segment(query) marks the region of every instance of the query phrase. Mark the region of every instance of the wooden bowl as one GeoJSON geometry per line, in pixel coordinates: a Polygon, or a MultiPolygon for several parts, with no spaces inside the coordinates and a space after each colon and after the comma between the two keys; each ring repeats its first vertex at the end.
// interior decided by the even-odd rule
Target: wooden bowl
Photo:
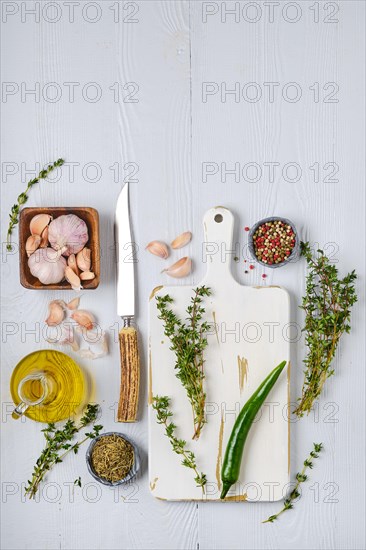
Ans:
{"type": "Polygon", "coordinates": [[[52,207],[46,208],[28,207],[21,210],[19,222],[19,251],[20,273],[20,281],[23,287],[36,290],[71,290],[71,285],[65,280],[57,284],[44,285],[35,277],[31,273],[28,264],[28,257],[26,251],[26,243],[27,239],[30,235],[29,225],[32,218],[38,214],[49,214],[55,219],[61,215],[70,214],[74,214],[81,218],[86,224],[88,229],[89,239],[86,245],[91,251],[91,270],[95,275],[95,279],[88,281],[82,281],[82,285],[83,289],[94,289],[98,287],[100,280],[100,252],[99,229],[99,216],[96,209],[88,207],[52,207]]]}

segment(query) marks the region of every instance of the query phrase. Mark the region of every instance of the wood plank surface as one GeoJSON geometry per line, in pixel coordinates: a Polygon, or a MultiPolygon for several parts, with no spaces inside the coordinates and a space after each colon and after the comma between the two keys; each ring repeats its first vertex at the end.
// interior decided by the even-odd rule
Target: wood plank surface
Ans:
{"type": "MultiPolygon", "coordinates": [[[[93,381],[93,398],[103,406],[101,422],[107,431],[117,429],[133,438],[142,450],[142,472],[133,485],[115,492],[97,484],[88,474],[82,450],[77,457],[70,457],[50,474],[37,503],[25,501],[22,488],[42,447],[40,426],[28,420],[15,422],[11,419],[10,374],[21,357],[36,349],[49,348],[42,332],[49,299],[70,299],[72,291],[29,291],[19,284],[18,253],[8,254],[2,244],[1,459],[2,503],[1,547],[5,549],[148,549],[231,549],[248,548],[364,549],[365,379],[364,359],[365,197],[364,153],[365,149],[365,2],[359,1],[277,3],[165,0],[79,2],[72,7],[66,2],[1,2],[2,58],[2,123],[1,231],[4,242],[8,212],[28,180],[45,163],[64,157],[68,163],[51,180],[32,187],[28,206],[91,206],[99,211],[101,242],[101,283],[98,289],[83,293],[82,307],[93,311],[102,327],[110,330],[110,355],[96,361],[78,360],[93,381]],[[234,272],[242,284],[280,284],[290,290],[293,306],[292,318],[301,324],[302,318],[296,307],[304,290],[304,264],[300,262],[284,269],[268,271],[264,283],[261,268],[245,274],[246,236],[243,228],[270,214],[284,215],[294,221],[302,237],[318,243],[336,260],[342,273],[354,267],[358,270],[360,299],[352,314],[352,334],[344,338],[335,361],[336,376],[330,380],[314,414],[291,427],[291,471],[294,476],[314,441],[323,441],[325,449],[304,489],[303,499],[275,525],[264,525],[260,522],[278,509],[275,503],[167,503],[153,499],[148,488],[147,461],[147,300],[152,286],[169,282],[158,259],[143,252],[147,243],[155,238],[169,242],[185,229],[195,234],[186,252],[194,259],[195,271],[183,284],[195,284],[203,277],[201,220],[206,209],[219,204],[229,207],[237,217],[236,237],[241,255],[234,272]],[[131,183],[131,205],[134,235],[137,245],[138,320],[142,369],[140,421],[129,426],[116,423],[119,380],[118,320],[115,309],[115,267],[113,237],[113,218],[116,199],[126,177],[131,183]],[[83,488],[73,487],[73,481],[81,474],[83,488]]],[[[292,343],[292,396],[301,390],[304,343],[292,343]]]]}

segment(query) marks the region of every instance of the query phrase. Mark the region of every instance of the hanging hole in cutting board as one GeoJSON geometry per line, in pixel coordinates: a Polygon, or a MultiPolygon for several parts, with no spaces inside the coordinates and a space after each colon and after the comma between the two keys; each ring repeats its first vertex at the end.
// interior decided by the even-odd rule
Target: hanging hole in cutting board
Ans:
{"type": "Polygon", "coordinates": [[[223,217],[222,214],[216,214],[214,218],[214,220],[216,223],[220,223],[223,221],[223,217]]]}

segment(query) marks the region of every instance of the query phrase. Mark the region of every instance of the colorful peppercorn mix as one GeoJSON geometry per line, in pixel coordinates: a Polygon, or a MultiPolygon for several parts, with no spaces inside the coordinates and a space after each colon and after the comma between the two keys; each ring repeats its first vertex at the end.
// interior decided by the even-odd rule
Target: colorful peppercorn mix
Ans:
{"type": "Polygon", "coordinates": [[[278,264],[287,260],[295,246],[296,240],[294,231],[290,225],[282,221],[270,221],[265,223],[258,227],[253,236],[254,249],[257,259],[268,265],[278,264]]]}

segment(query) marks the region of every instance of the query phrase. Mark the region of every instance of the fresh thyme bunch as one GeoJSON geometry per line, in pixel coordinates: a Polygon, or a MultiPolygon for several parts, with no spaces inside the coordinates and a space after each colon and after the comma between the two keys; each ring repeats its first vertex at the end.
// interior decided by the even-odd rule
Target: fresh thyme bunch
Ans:
{"type": "Polygon", "coordinates": [[[314,443],[313,448],[308,457],[304,462],[302,471],[296,474],[296,484],[294,488],[291,492],[287,499],[284,500],[284,504],[282,509],[278,513],[271,516],[266,520],[261,523],[272,523],[284,512],[293,508],[293,501],[297,499],[300,495],[299,488],[302,483],[308,480],[308,476],[306,474],[307,469],[313,469],[313,459],[319,458],[319,454],[323,448],[322,442],[318,444],[314,443]]]}
{"type": "Polygon", "coordinates": [[[57,429],[54,423],[50,423],[42,431],[46,440],[46,444],[40,456],[37,460],[33,472],[31,480],[28,480],[28,484],[25,489],[25,493],[30,499],[35,497],[41,483],[48,471],[52,469],[56,464],[62,462],[63,458],[71,451],[77,454],[80,446],[87,440],[97,437],[103,426],[99,425],[94,425],[91,432],[85,433],[85,437],[81,440],[73,444],[70,443],[74,437],[80,430],[96,421],[99,410],[99,405],[95,404],[88,404],[85,412],[77,426],[74,421],[69,418],[62,428],[57,429]]]}
{"type": "Polygon", "coordinates": [[[12,250],[11,239],[11,235],[13,231],[14,226],[18,224],[19,218],[20,207],[28,200],[28,194],[27,194],[31,187],[37,183],[42,179],[46,179],[49,174],[55,169],[63,165],[65,160],[61,158],[49,165],[45,169],[41,170],[37,177],[29,181],[25,190],[25,191],[20,194],[17,199],[17,203],[12,206],[11,211],[9,215],[10,220],[7,233],[7,250],[10,251],[12,250]]]}
{"type": "Polygon", "coordinates": [[[308,350],[307,356],[304,361],[306,368],[304,372],[305,376],[301,395],[295,414],[300,417],[311,410],[314,402],[321,394],[326,379],[334,374],[331,364],[341,337],[344,332],[349,333],[351,328],[350,323],[350,316],[351,308],[357,300],[354,282],[357,276],[354,270],[346,275],[343,279],[338,278],[338,269],[331,262],[321,249],[316,256],[312,253],[309,243],[301,242],[301,252],[307,261],[308,271],[306,282],[306,293],[302,300],[302,308],[305,312],[305,339],[308,350]]]}
{"type": "Polygon", "coordinates": [[[176,376],[181,382],[186,391],[192,409],[194,429],[193,439],[198,439],[205,421],[205,405],[206,395],[203,387],[204,375],[204,361],[203,354],[207,344],[206,334],[210,327],[209,323],[201,321],[206,310],[202,305],[203,297],[210,296],[211,292],[210,288],[203,286],[196,288],[190,304],[186,310],[188,317],[182,322],[168,306],[174,301],[169,295],[156,297],[158,310],[160,314],[158,318],[164,322],[164,333],[170,339],[171,345],[170,349],[175,352],[176,360],[175,366],[176,376]]]}
{"type": "Polygon", "coordinates": [[[166,396],[154,396],[152,406],[156,413],[157,419],[157,423],[165,426],[165,433],[169,440],[173,450],[177,454],[183,456],[182,465],[189,468],[193,469],[195,475],[194,479],[198,487],[201,487],[204,494],[204,487],[207,481],[205,474],[198,472],[196,461],[194,453],[186,448],[186,441],[182,439],[178,439],[175,435],[176,425],[172,422],[168,420],[174,415],[169,409],[170,399],[166,396]]]}

